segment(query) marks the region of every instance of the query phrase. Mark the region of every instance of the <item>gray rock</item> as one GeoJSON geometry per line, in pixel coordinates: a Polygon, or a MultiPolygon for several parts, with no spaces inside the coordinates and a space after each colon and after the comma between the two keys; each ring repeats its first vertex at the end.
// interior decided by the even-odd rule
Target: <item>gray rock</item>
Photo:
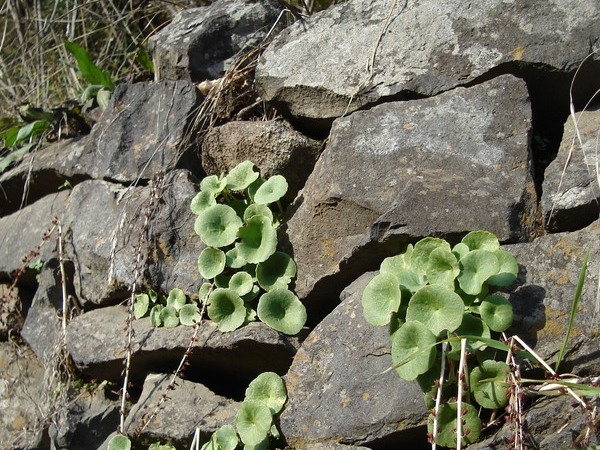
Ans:
{"type": "Polygon", "coordinates": [[[136,437],[136,443],[170,442],[178,448],[189,448],[196,428],[200,427],[200,432],[204,439],[225,424],[235,424],[235,416],[239,408],[239,404],[233,400],[217,395],[201,384],[185,380],[178,379],[174,390],[167,390],[171,375],[153,374],[146,378],[140,399],[131,410],[125,423],[125,428],[128,434],[136,437]],[[163,402],[159,410],[156,409],[159,404],[163,394],[168,394],[168,399],[163,402]],[[151,417],[156,410],[156,414],[151,417]]]}
{"type": "Polygon", "coordinates": [[[395,444],[407,444],[415,432],[415,428],[423,424],[427,415],[422,392],[416,383],[405,382],[392,370],[388,327],[373,327],[365,322],[362,315],[361,296],[365,286],[375,273],[362,275],[347,291],[347,298],[311,332],[300,348],[285,378],[288,391],[288,401],[280,419],[282,433],[290,446],[296,449],[309,449],[318,444],[328,445],[336,443],[367,446],[377,440],[384,439],[395,444]]]}
{"type": "MultiPolygon", "coordinates": [[[[498,0],[484,0],[474,5],[458,0],[430,0],[414,2],[379,0],[360,0],[343,3],[290,26],[279,35],[264,53],[257,69],[257,82],[264,98],[292,116],[319,119],[339,117],[346,112],[389,98],[410,98],[435,95],[458,86],[503,73],[513,73],[526,78],[540,101],[561,106],[566,112],[571,77],[565,75],[575,71],[581,61],[591,52],[590,43],[596,43],[600,36],[596,21],[600,11],[600,6],[596,0],[550,0],[540,9],[537,4],[498,0]]],[[[598,67],[600,56],[596,52],[580,72],[575,95],[576,102],[587,101],[599,86],[598,67]]]]}
{"type": "MultiPolygon", "coordinates": [[[[206,322],[201,326],[190,361],[190,366],[186,371],[186,378],[201,380],[213,390],[229,392],[236,389],[236,380],[243,384],[242,394],[248,383],[264,370],[285,373],[299,345],[297,338],[285,336],[261,323],[255,322],[230,333],[220,333],[213,322],[206,322]]],[[[127,312],[125,306],[114,306],[91,311],[73,319],[68,326],[68,349],[77,367],[86,375],[111,381],[119,381],[126,339],[126,324],[127,312]]],[[[152,327],[149,317],[132,322],[135,334],[133,345],[132,380],[140,384],[147,374],[153,371],[169,372],[177,366],[194,333],[191,327],[179,326],[172,329],[152,327]]]]}
{"type": "MultiPolygon", "coordinates": [[[[35,203],[7,216],[0,218],[0,278],[10,279],[12,273],[23,267],[23,258],[27,256],[33,251],[37,250],[39,245],[44,242],[41,248],[41,253],[33,258],[33,262],[40,258],[44,262],[54,257],[57,235],[55,231],[46,242],[42,239],[45,233],[52,229],[52,221],[56,217],[62,220],[65,213],[65,208],[69,195],[68,190],[54,194],[48,195],[35,203]]],[[[24,276],[19,280],[20,286],[35,290],[36,284],[35,277],[36,271],[27,268],[24,276]]]]}
{"type": "MultiPolygon", "coordinates": [[[[85,308],[89,304],[107,304],[127,296],[132,284],[140,234],[144,227],[146,205],[150,202],[152,187],[128,188],[102,181],[87,181],[75,187],[68,205],[68,216],[66,222],[70,230],[70,238],[67,250],[75,265],[76,273],[74,282],[80,302],[85,308]]],[[[177,170],[171,172],[155,184],[157,190],[149,226],[149,235],[141,249],[139,289],[150,288],[166,292],[175,287],[182,288],[187,295],[195,295],[202,280],[197,269],[197,260],[202,243],[193,230],[193,216],[188,205],[198,190],[186,170],[177,170]]]]}
{"type": "Polygon", "coordinates": [[[184,81],[164,81],[156,83],[147,82],[125,85],[119,85],[112,95],[109,105],[87,139],[80,162],[93,178],[122,182],[131,182],[140,179],[150,179],[160,173],[179,167],[185,167],[198,173],[200,166],[193,150],[189,136],[195,117],[195,112],[200,103],[200,94],[192,83],[184,81]]]}
{"type": "Polygon", "coordinates": [[[43,389],[44,369],[31,350],[24,346],[18,346],[13,342],[0,342],[0,427],[4,430],[0,434],[0,448],[13,450],[20,449],[24,450],[35,449],[42,447],[45,433],[46,424],[41,412],[46,412],[46,407],[43,389]]]}
{"type": "Polygon", "coordinates": [[[118,401],[106,398],[103,387],[97,387],[91,391],[89,387],[79,391],[75,391],[67,409],[59,412],[58,416],[50,426],[48,433],[51,438],[51,445],[57,449],[65,448],[71,450],[87,450],[97,448],[116,428],[119,422],[119,406],[118,401]]]}
{"type": "Polygon", "coordinates": [[[279,3],[273,0],[220,0],[207,7],[185,9],[178,14],[169,25],[149,39],[149,50],[152,52],[157,79],[184,79],[196,82],[220,77],[229,67],[233,57],[242,50],[251,48],[261,43],[279,14],[279,3]]]}
{"type": "MultiPolygon", "coordinates": [[[[60,270],[56,260],[51,260],[37,277],[39,285],[25,319],[21,335],[36,354],[40,361],[46,362],[51,359],[61,341],[61,321],[63,305],[63,299],[60,270]]],[[[67,288],[69,303],[69,311],[74,306],[71,302],[73,291],[71,284],[67,288]]],[[[65,274],[72,280],[72,272],[65,274]]]]}
{"type": "MultiPolygon", "coordinates": [[[[524,444],[531,449],[568,449],[579,448],[581,441],[577,442],[579,438],[585,435],[590,412],[583,411],[581,406],[574,404],[574,399],[568,395],[561,395],[557,398],[547,397],[538,399],[525,413],[526,426],[524,430],[524,444]]],[[[468,447],[469,450],[503,450],[507,448],[514,431],[509,422],[491,437],[468,447]]],[[[593,429],[589,435],[589,445],[600,444],[600,434],[593,429]]],[[[582,448],[594,448],[586,446],[582,448]]]]}
{"type": "Polygon", "coordinates": [[[360,111],[334,122],[330,139],[300,195],[299,207],[289,221],[287,231],[298,268],[296,293],[316,307],[336,298],[341,287],[365,271],[376,268],[384,256],[398,253],[403,245],[429,235],[443,236],[451,240],[471,230],[486,229],[496,234],[501,241],[522,241],[530,238],[535,217],[536,199],[529,169],[528,133],[530,129],[530,111],[525,85],[511,76],[503,76],[470,89],[460,88],[430,99],[382,104],[367,111],[360,111]]]}
{"type": "Polygon", "coordinates": [[[205,136],[202,146],[202,165],[207,174],[217,174],[226,173],[239,163],[245,160],[250,160],[260,169],[262,177],[269,177],[275,174],[280,174],[285,176],[289,186],[287,198],[292,199],[303,186],[313,168],[322,148],[322,143],[308,138],[282,122],[270,121],[257,121],[243,122],[237,121],[213,128],[205,136]]]}
{"type": "Polygon", "coordinates": [[[597,133],[600,128],[600,109],[590,111],[585,111],[577,114],[577,133],[574,121],[570,117],[565,125],[563,137],[556,159],[547,167],[543,184],[543,191],[541,202],[546,230],[554,232],[579,230],[599,218],[600,208],[600,185],[597,172],[599,162],[597,149],[598,145],[597,133]]]}
{"type": "Polygon", "coordinates": [[[531,243],[509,245],[505,248],[516,258],[521,268],[518,280],[509,297],[515,311],[515,320],[509,334],[517,334],[528,342],[552,366],[563,343],[568,325],[569,316],[586,248],[590,250],[588,267],[578,311],[561,371],[565,372],[580,373],[584,375],[600,373],[600,355],[597,338],[600,333],[600,314],[598,310],[597,295],[600,267],[600,221],[595,223],[580,231],[542,236],[531,243]]]}
{"type": "Polygon", "coordinates": [[[44,196],[57,192],[63,187],[72,186],[89,177],[86,169],[80,164],[79,159],[83,153],[85,138],[79,138],[58,142],[27,155],[20,164],[5,172],[0,175],[0,216],[11,214],[24,206],[32,204],[44,196]]]}

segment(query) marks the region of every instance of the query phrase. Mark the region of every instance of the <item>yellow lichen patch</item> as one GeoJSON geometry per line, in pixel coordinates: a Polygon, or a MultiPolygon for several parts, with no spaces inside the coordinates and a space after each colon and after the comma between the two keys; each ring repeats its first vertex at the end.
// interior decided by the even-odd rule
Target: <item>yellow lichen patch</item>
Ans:
{"type": "Polygon", "coordinates": [[[510,53],[514,60],[521,60],[525,52],[526,48],[523,46],[519,46],[512,50],[510,53]]]}
{"type": "Polygon", "coordinates": [[[25,418],[21,415],[17,415],[11,422],[11,426],[13,430],[21,430],[23,429],[27,426],[27,422],[25,418]]]}
{"type": "Polygon", "coordinates": [[[565,269],[557,269],[559,270],[555,270],[548,272],[547,276],[547,280],[555,282],[556,284],[563,285],[567,284],[570,282],[569,271],[565,269]]]}
{"type": "MultiPolygon", "coordinates": [[[[568,323],[568,314],[564,311],[547,308],[545,309],[546,321],[544,327],[538,336],[538,340],[543,339],[562,339],[565,335],[568,323]]],[[[574,326],[571,331],[571,337],[575,338],[580,335],[580,327],[574,326]]]]}
{"type": "Polygon", "coordinates": [[[370,398],[370,394],[367,392],[363,392],[361,397],[362,397],[363,402],[364,401],[368,401],[370,398]]]}

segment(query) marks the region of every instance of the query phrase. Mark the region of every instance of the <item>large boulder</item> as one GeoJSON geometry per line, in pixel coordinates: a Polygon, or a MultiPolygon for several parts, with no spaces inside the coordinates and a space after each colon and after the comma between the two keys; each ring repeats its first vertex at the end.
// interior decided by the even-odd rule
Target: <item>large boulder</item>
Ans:
{"type": "Polygon", "coordinates": [[[84,150],[79,160],[92,178],[128,183],[143,179],[150,179],[159,174],[177,167],[185,167],[198,174],[200,166],[191,143],[190,134],[198,107],[201,101],[199,92],[193,84],[187,81],[164,81],[156,83],[147,82],[119,85],[113,94],[108,106],[86,140],[84,150]]]}
{"type": "Polygon", "coordinates": [[[599,217],[600,209],[600,182],[598,176],[598,169],[600,162],[598,154],[598,130],[600,130],[600,109],[584,111],[575,115],[576,124],[572,117],[566,123],[562,140],[556,159],[548,166],[545,172],[541,202],[543,212],[544,224],[547,230],[552,232],[569,231],[580,229],[588,225],[599,217]]]}
{"type": "Polygon", "coordinates": [[[186,170],[174,170],[150,186],[130,188],[104,181],[90,180],[77,185],[72,191],[65,223],[70,232],[66,250],[75,265],[76,274],[74,282],[80,302],[85,307],[112,303],[127,296],[133,283],[135,265],[139,264],[138,289],[149,288],[166,292],[175,287],[182,288],[187,295],[194,295],[202,281],[197,269],[197,260],[202,244],[193,229],[193,220],[189,205],[191,200],[197,192],[197,186],[186,170]],[[144,239],[138,255],[139,241],[142,235],[144,239]],[[150,213],[146,227],[146,213],[150,213]]]}
{"type": "Polygon", "coordinates": [[[390,350],[390,337],[388,327],[373,327],[363,319],[361,302],[362,292],[375,273],[369,273],[362,276],[344,291],[342,303],[316,327],[304,342],[297,354],[285,378],[288,394],[288,401],[280,419],[282,433],[291,447],[297,449],[311,449],[336,443],[367,446],[383,439],[390,445],[418,447],[413,438],[422,433],[422,445],[426,437],[422,429],[427,413],[422,392],[417,383],[407,382],[401,379],[393,368],[390,350]]]}
{"type": "Polygon", "coordinates": [[[329,142],[300,196],[298,209],[289,220],[287,231],[298,268],[296,292],[314,307],[319,308],[335,300],[341,287],[363,272],[377,267],[383,256],[397,253],[403,245],[429,235],[438,235],[453,240],[471,230],[485,229],[495,233],[502,242],[526,241],[532,237],[536,213],[536,196],[530,173],[528,139],[531,123],[530,107],[524,83],[510,76],[503,76],[472,88],[459,88],[430,99],[388,103],[335,120],[329,142]]]}
{"type": "Polygon", "coordinates": [[[259,45],[266,36],[270,28],[275,22],[279,13],[279,3],[274,0],[222,0],[213,2],[209,7],[189,8],[178,13],[171,23],[150,38],[148,47],[152,53],[157,79],[184,79],[196,82],[220,77],[230,66],[234,56],[243,50],[259,45]]]}
{"type": "MultiPolygon", "coordinates": [[[[385,0],[358,0],[343,3],[290,26],[279,35],[264,53],[257,69],[257,83],[265,99],[273,102],[283,111],[295,117],[318,119],[335,118],[364,106],[391,99],[429,96],[500,74],[513,73],[525,78],[537,100],[547,105],[559,106],[566,112],[569,99],[570,76],[591,50],[590,44],[598,41],[600,34],[597,24],[600,6],[596,0],[549,0],[541,8],[538,4],[498,0],[481,1],[475,6],[461,0],[428,0],[416,2],[392,2],[385,0]]],[[[598,76],[600,57],[596,52],[580,71],[573,98],[579,103],[587,101],[600,85],[598,76]]]]}

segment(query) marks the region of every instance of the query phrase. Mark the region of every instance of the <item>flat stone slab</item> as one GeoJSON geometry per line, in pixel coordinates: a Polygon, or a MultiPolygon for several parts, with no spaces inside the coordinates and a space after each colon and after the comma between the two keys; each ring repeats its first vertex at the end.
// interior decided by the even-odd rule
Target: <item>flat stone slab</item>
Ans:
{"type": "Polygon", "coordinates": [[[600,161],[598,154],[598,130],[600,130],[600,109],[576,113],[577,125],[570,116],[565,125],[563,137],[556,159],[550,163],[545,172],[541,202],[546,230],[553,232],[570,231],[580,229],[588,225],[598,218],[600,213],[600,180],[598,173],[600,161]]]}
{"type": "Polygon", "coordinates": [[[528,139],[531,122],[531,112],[524,83],[511,76],[503,76],[469,89],[462,88],[428,99],[383,104],[366,111],[359,111],[334,122],[329,141],[299,197],[297,210],[289,220],[287,231],[298,268],[296,291],[300,298],[312,297],[307,303],[318,305],[336,298],[341,288],[362,273],[377,267],[384,256],[398,253],[403,245],[429,235],[438,235],[453,240],[471,230],[484,229],[494,233],[504,242],[529,240],[533,231],[536,211],[536,195],[530,173],[528,139]]]}
{"type": "MultiPolygon", "coordinates": [[[[461,0],[429,0],[414,2],[379,0],[358,0],[343,3],[290,26],[276,38],[264,53],[257,68],[257,83],[264,99],[272,102],[281,110],[295,117],[317,119],[335,118],[364,106],[388,98],[431,96],[474,81],[491,73],[520,73],[539,88],[541,100],[548,95],[565,110],[568,106],[570,77],[556,76],[557,72],[572,73],[592,50],[589,43],[597,43],[600,37],[597,21],[600,11],[600,6],[596,0],[548,0],[541,9],[534,3],[498,0],[479,1],[476,6],[461,0]],[[539,77],[539,71],[545,71],[547,77],[539,77]]],[[[592,58],[594,62],[581,71],[575,99],[587,101],[599,86],[598,75],[600,56],[596,53],[592,58]]]]}
{"type": "MultiPolygon", "coordinates": [[[[190,360],[190,365],[186,370],[186,378],[204,380],[208,386],[216,385],[225,390],[235,390],[236,380],[240,382],[242,395],[249,382],[264,371],[272,371],[282,374],[286,372],[299,346],[298,338],[285,336],[261,323],[255,322],[229,333],[219,332],[215,324],[209,321],[202,324],[190,360]]],[[[123,360],[125,354],[127,309],[123,306],[112,306],[91,311],[73,319],[68,326],[68,349],[78,369],[92,377],[114,381],[120,380],[123,360]]],[[[169,372],[176,368],[193,334],[193,328],[181,326],[172,329],[152,327],[149,317],[133,321],[134,332],[132,370],[132,378],[135,383],[141,383],[149,372],[169,372]]]]}

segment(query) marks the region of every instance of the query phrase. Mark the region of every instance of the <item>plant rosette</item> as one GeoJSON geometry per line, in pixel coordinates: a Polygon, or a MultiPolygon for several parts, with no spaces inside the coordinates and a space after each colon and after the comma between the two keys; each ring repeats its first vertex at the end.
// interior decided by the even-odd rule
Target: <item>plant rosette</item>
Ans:
{"type": "Polygon", "coordinates": [[[191,200],[190,209],[196,216],[194,229],[206,247],[201,252],[198,259],[198,269],[202,277],[215,287],[208,295],[207,312],[210,319],[214,321],[222,332],[232,331],[257,318],[276,330],[290,335],[297,334],[303,327],[306,321],[306,309],[289,287],[296,274],[296,265],[292,257],[278,249],[278,229],[283,211],[280,201],[287,191],[289,185],[282,175],[274,175],[267,179],[262,178],[251,161],[243,161],[225,175],[209,175],[200,182],[200,192],[191,200]]]}
{"type": "Polygon", "coordinates": [[[163,326],[167,328],[173,328],[179,325],[189,326],[193,326],[201,320],[199,308],[197,302],[188,300],[184,292],[178,288],[173,288],[167,296],[157,294],[155,291],[151,290],[146,293],[137,294],[134,299],[133,308],[135,319],[140,319],[149,315],[151,323],[155,327],[163,326]]]}
{"type": "MultiPolygon", "coordinates": [[[[518,265],[513,256],[501,249],[497,237],[486,231],[472,231],[453,247],[443,239],[427,237],[412,245],[408,245],[404,253],[383,260],[378,274],[366,286],[362,296],[363,315],[366,321],[375,326],[390,326],[392,364],[399,376],[406,380],[417,380],[426,394],[426,403],[431,407],[431,394],[438,390],[434,381],[440,377],[441,357],[448,360],[446,367],[455,367],[461,355],[460,344],[462,336],[467,339],[470,373],[470,397],[483,408],[493,409],[505,407],[508,400],[508,385],[505,380],[510,370],[505,363],[489,359],[489,345],[504,346],[490,337],[492,332],[500,333],[509,328],[513,320],[512,304],[497,292],[489,293],[495,289],[508,287],[517,279],[518,265]],[[442,342],[450,342],[451,350],[443,353],[439,351],[442,342]]],[[[439,432],[436,442],[449,447],[456,447],[456,405],[450,401],[457,396],[449,387],[457,385],[457,374],[448,372],[445,376],[446,381],[442,387],[442,401],[438,415],[439,432]],[[454,434],[447,432],[454,427],[454,434]]],[[[474,405],[462,401],[464,414],[463,443],[470,443],[477,439],[482,426],[474,405]]]]}

